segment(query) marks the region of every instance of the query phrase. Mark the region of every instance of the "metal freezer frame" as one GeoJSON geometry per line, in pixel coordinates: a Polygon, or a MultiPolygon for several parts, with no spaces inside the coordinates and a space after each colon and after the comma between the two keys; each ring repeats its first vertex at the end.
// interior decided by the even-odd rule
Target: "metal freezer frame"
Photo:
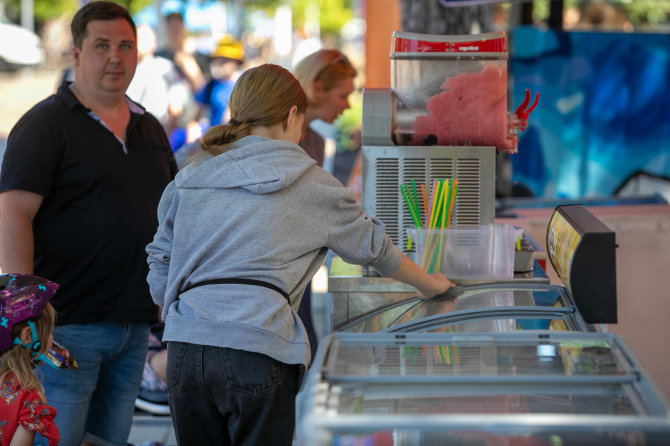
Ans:
{"type": "Polygon", "coordinates": [[[339,333],[328,336],[320,345],[313,365],[309,372],[298,400],[296,435],[299,445],[333,444],[333,435],[357,434],[390,429],[397,433],[466,431],[501,434],[530,433],[588,433],[596,430],[617,433],[638,433],[645,441],[622,444],[664,444],[657,439],[670,438],[670,420],[667,404],[623,341],[613,334],[601,333],[540,332],[519,332],[513,333],[439,334],[357,334],[339,333]],[[338,353],[343,345],[361,348],[437,344],[493,346],[516,345],[528,346],[562,342],[566,343],[603,342],[612,347],[621,366],[620,373],[597,375],[452,375],[430,376],[417,374],[376,376],[338,371],[338,353]],[[619,385],[638,410],[636,415],[539,413],[505,414],[442,413],[414,414],[380,413],[348,414],[338,413],[337,396],[345,389],[355,389],[367,395],[381,395],[423,392],[430,394],[445,392],[451,397],[466,389],[484,396],[524,390],[542,392],[565,389],[605,389],[619,385]]]}

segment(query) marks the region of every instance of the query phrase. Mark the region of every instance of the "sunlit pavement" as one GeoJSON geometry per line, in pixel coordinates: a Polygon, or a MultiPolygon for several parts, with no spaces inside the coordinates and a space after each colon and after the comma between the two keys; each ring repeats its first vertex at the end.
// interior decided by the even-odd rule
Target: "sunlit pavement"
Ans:
{"type": "Polygon", "coordinates": [[[0,138],[6,138],[9,132],[19,118],[36,103],[52,94],[56,91],[61,74],[61,70],[55,69],[24,69],[14,72],[0,72],[0,138]]]}
{"type": "Polygon", "coordinates": [[[133,419],[133,423],[130,434],[128,439],[128,443],[137,446],[144,444],[149,444],[152,442],[169,446],[176,446],[177,443],[170,416],[158,416],[137,412],[133,419]]]}

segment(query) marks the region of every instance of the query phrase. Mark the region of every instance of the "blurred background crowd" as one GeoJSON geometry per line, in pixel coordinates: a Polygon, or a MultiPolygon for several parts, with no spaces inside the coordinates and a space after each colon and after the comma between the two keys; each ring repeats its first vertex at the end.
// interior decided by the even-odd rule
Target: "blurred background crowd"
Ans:
{"type": "MultiPolygon", "coordinates": [[[[361,104],[360,90],[364,87],[388,87],[371,75],[379,60],[388,61],[388,51],[365,52],[373,28],[383,21],[406,31],[441,34],[469,34],[503,29],[510,32],[521,24],[542,28],[620,34],[667,34],[670,29],[670,0],[547,0],[496,2],[464,2],[473,6],[444,8],[445,0],[138,0],[119,0],[131,12],[138,26],[140,61],[128,95],[142,104],[162,121],[175,151],[197,139],[207,127],[226,121],[226,99],[237,76],[247,68],[269,61],[291,69],[305,56],[321,48],[336,48],[347,54],[357,71],[354,93],[349,97],[350,107],[332,125],[317,121],[311,124],[331,142],[327,147],[325,166],[346,184],[350,170],[360,146],[361,104]]],[[[53,92],[62,79],[71,77],[71,45],[68,28],[72,15],[84,0],[0,0],[0,151],[12,125],[25,110],[45,94],[44,87],[36,88],[26,76],[41,76],[53,92]]],[[[554,178],[527,178],[534,162],[550,164],[544,147],[533,149],[543,155],[539,161],[534,157],[526,157],[517,168],[519,178],[509,175],[514,180],[528,182],[527,193],[539,196],[584,195],[602,192],[585,185],[562,191],[556,171],[548,173],[554,178]]],[[[377,70],[388,71],[388,64],[377,70]]],[[[382,37],[390,42],[390,35],[382,37]]],[[[520,152],[524,151],[523,139],[520,152]]]]}

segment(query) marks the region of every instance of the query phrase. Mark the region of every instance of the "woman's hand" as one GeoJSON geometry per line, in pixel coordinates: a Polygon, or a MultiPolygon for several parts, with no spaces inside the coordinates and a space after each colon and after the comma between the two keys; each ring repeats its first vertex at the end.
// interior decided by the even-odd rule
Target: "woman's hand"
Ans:
{"type": "Polygon", "coordinates": [[[403,254],[403,260],[400,266],[390,277],[413,286],[419,290],[419,296],[425,299],[427,299],[443,293],[456,285],[450,281],[443,275],[439,273],[428,274],[422,269],[403,254]]]}
{"type": "Polygon", "coordinates": [[[433,297],[441,294],[445,292],[450,288],[454,287],[456,285],[449,280],[443,275],[439,273],[427,274],[430,279],[426,285],[419,288],[419,296],[425,299],[429,299],[433,297]]]}

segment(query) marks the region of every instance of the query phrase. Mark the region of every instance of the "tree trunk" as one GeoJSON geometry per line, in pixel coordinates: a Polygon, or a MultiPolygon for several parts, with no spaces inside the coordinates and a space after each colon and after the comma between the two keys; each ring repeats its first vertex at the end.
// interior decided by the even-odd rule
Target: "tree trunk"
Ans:
{"type": "Polygon", "coordinates": [[[493,6],[489,4],[485,5],[458,7],[443,7],[438,0],[400,0],[401,4],[402,25],[403,31],[431,34],[440,34],[463,35],[470,34],[475,30],[479,33],[489,32],[493,30],[492,17],[493,6]]]}

